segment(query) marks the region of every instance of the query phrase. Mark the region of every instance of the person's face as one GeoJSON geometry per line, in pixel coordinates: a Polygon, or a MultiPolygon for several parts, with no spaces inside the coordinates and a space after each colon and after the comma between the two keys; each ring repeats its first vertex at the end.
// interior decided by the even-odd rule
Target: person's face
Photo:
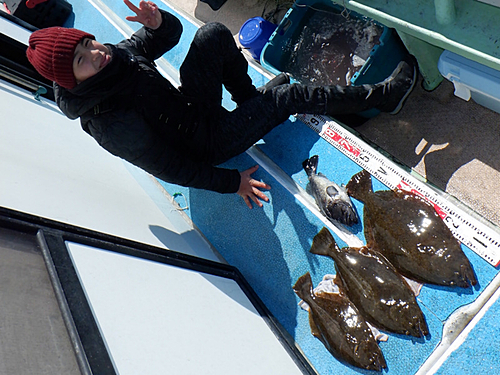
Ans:
{"type": "Polygon", "coordinates": [[[73,72],[77,82],[77,84],[96,74],[106,66],[111,60],[111,56],[108,47],[90,38],[84,38],[77,46],[74,53],[73,66],[73,72]]]}

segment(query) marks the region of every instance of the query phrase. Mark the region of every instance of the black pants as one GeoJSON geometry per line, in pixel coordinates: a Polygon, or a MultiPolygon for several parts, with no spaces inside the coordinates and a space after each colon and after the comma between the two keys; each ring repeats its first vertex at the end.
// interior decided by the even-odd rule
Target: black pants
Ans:
{"type": "Polygon", "coordinates": [[[290,115],[297,113],[324,114],[344,114],[360,112],[374,107],[377,103],[377,96],[368,94],[372,85],[354,87],[330,86],[309,86],[297,84],[281,85],[264,94],[258,93],[247,73],[248,63],[236,44],[230,31],[221,23],[210,23],[201,27],[196,33],[185,60],[180,69],[181,93],[196,98],[202,109],[200,115],[206,117],[192,139],[193,152],[202,153],[204,158],[216,165],[242,153],[275,127],[288,119],[290,115]],[[234,111],[228,111],[221,106],[223,86],[231,93],[233,98],[239,105],[234,111]]]}

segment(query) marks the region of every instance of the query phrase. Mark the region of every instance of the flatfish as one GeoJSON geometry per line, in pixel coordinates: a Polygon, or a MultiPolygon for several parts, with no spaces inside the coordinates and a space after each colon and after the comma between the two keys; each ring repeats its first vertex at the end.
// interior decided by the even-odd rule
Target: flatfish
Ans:
{"type": "Polygon", "coordinates": [[[356,306],[364,317],[376,327],[390,332],[420,337],[428,335],[428,327],[424,315],[417,302],[415,296],[406,282],[403,278],[383,255],[374,249],[366,247],[356,248],[346,248],[340,249],[333,237],[327,229],[323,228],[314,238],[310,252],[314,254],[329,256],[335,261],[335,267],[340,280],[339,287],[356,306]]]}
{"type": "Polygon", "coordinates": [[[345,297],[339,294],[333,294],[326,298],[316,296],[313,292],[313,287],[310,274],[306,273],[298,279],[293,288],[297,295],[309,305],[309,321],[312,334],[320,340],[334,357],[357,367],[369,370],[379,371],[387,366],[382,352],[365,320],[354,304],[345,297]]]}
{"type": "Polygon", "coordinates": [[[344,186],[340,186],[335,183],[322,174],[317,172],[318,160],[318,155],[315,155],[310,158],[305,160],[302,164],[305,171],[309,179],[307,190],[314,198],[321,212],[331,221],[337,221],[343,224],[350,225],[355,225],[358,221],[358,217],[356,212],[344,186]]]}
{"type": "Polygon", "coordinates": [[[437,285],[466,287],[477,284],[476,276],[468,259],[462,250],[460,244],[436,212],[433,206],[424,199],[410,192],[400,190],[392,191],[373,191],[372,186],[371,176],[368,172],[363,170],[352,177],[347,186],[348,194],[364,203],[364,232],[367,243],[376,244],[377,248],[396,268],[400,273],[409,278],[424,283],[428,283],[437,285]]]}

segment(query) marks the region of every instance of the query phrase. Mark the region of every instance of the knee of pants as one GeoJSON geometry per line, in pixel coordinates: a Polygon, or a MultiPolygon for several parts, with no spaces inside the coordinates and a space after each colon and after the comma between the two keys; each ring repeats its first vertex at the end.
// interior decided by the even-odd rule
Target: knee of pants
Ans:
{"type": "Polygon", "coordinates": [[[193,41],[196,45],[198,49],[205,50],[209,53],[214,54],[212,53],[224,54],[228,52],[227,49],[232,47],[238,49],[230,30],[223,24],[216,22],[210,22],[200,27],[195,34],[193,41]]]}

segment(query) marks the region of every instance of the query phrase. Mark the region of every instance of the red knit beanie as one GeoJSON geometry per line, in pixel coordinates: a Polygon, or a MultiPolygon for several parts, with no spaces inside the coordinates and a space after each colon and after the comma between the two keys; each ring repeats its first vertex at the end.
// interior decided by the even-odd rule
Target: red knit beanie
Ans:
{"type": "Polygon", "coordinates": [[[77,29],[58,27],[50,27],[33,32],[29,40],[29,46],[26,53],[29,61],[42,76],[57,83],[64,88],[71,89],[75,87],[77,83],[73,73],[73,61],[75,48],[82,39],[87,38],[95,39],[96,38],[92,35],[77,29]]]}

